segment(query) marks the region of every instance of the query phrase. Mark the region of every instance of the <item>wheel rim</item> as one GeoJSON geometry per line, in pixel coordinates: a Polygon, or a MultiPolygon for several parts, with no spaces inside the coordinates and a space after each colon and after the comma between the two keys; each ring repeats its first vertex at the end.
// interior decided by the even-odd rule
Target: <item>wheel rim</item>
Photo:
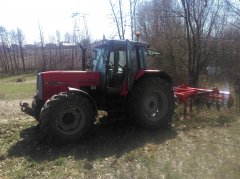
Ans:
{"type": "Polygon", "coordinates": [[[151,121],[158,121],[163,119],[163,118],[166,114],[168,110],[168,99],[165,93],[164,93],[160,91],[153,91],[155,92],[151,92],[147,97],[146,96],[143,102],[143,107],[145,115],[146,118],[151,121]]]}
{"type": "Polygon", "coordinates": [[[76,106],[70,106],[62,109],[61,110],[57,115],[57,117],[56,124],[59,131],[64,134],[68,135],[72,135],[80,131],[82,128],[84,124],[85,120],[85,115],[83,111],[80,107],[76,106]]]}

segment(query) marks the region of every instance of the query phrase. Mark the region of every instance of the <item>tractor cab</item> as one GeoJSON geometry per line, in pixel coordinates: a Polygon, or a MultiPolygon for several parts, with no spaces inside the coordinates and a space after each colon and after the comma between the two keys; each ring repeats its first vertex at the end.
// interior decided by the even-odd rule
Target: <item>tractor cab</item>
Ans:
{"type": "Polygon", "coordinates": [[[94,44],[94,51],[93,49],[94,54],[92,62],[91,70],[96,71],[101,73],[101,88],[108,91],[106,93],[120,95],[124,84],[129,90],[131,88],[133,81],[134,83],[134,78],[138,70],[146,69],[146,50],[145,50],[148,45],[147,43],[137,42],[131,42],[127,40],[104,40],[94,44]]]}

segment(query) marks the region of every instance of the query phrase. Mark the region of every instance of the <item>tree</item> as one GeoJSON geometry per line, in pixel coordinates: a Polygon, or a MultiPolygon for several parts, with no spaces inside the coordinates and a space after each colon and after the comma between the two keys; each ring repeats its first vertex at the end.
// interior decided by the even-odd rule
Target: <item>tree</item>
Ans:
{"type": "Polygon", "coordinates": [[[24,36],[21,29],[19,28],[17,28],[17,35],[18,43],[20,50],[21,57],[23,66],[23,72],[25,72],[26,71],[25,62],[24,54],[23,49],[24,36]]]}
{"type": "Polygon", "coordinates": [[[61,34],[59,30],[56,31],[57,45],[60,45],[61,39],[61,34]]]}
{"type": "Polygon", "coordinates": [[[206,67],[208,58],[206,58],[208,51],[207,46],[212,35],[213,31],[213,27],[219,12],[220,7],[219,5],[219,1],[209,0],[200,1],[196,0],[181,0],[182,5],[184,13],[184,19],[186,31],[186,35],[188,47],[188,69],[189,85],[197,86],[199,79],[200,72],[206,67]]]}
{"type": "Polygon", "coordinates": [[[40,27],[40,23],[38,24],[39,26],[39,32],[40,40],[42,55],[42,59],[43,71],[47,70],[46,69],[46,60],[45,56],[44,43],[45,45],[43,31],[41,25],[40,27]]]}
{"type": "Polygon", "coordinates": [[[18,55],[19,50],[17,49],[19,49],[18,40],[17,32],[14,30],[13,29],[10,33],[10,38],[11,50],[13,58],[14,66],[18,74],[19,70],[19,53],[18,55]]]}
{"type": "Polygon", "coordinates": [[[8,74],[10,70],[9,67],[8,58],[6,50],[7,46],[6,48],[6,40],[7,32],[5,28],[1,26],[0,27],[0,34],[1,46],[0,51],[1,49],[1,61],[2,69],[5,74],[8,74]]]}
{"type": "Polygon", "coordinates": [[[235,15],[235,18],[231,18],[230,20],[230,24],[236,28],[240,29],[239,20],[240,22],[240,0],[236,1],[238,0],[225,0],[226,8],[226,9],[230,14],[231,15],[234,17],[235,15]]]}
{"type": "Polygon", "coordinates": [[[173,0],[169,1],[162,0],[158,1],[150,1],[144,2],[140,5],[137,12],[137,25],[141,33],[141,37],[143,41],[149,42],[152,48],[154,48],[161,53],[161,54],[153,59],[148,60],[151,68],[161,69],[169,73],[173,77],[175,84],[182,83],[186,76],[186,68],[187,64],[185,59],[186,53],[186,42],[184,36],[185,31],[184,28],[184,24],[182,20],[182,16],[180,7],[178,1],[173,0]]]}
{"type": "Polygon", "coordinates": [[[139,0],[131,0],[129,1],[130,5],[130,18],[131,26],[130,24],[131,28],[131,39],[134,40],[134,35],[135,35],[137,31],[137,27],[136,16],[137,7],[139,0]]]}
{"type": "Polygon", "coordinates": [[[2,46],[1,51],[1,55],[3,63],[5,73],[10,73],[14,74],[15,73],[14,66],[12,60],[10,46],[9,34],[5,28],[4,27],[0,27],[0,37],[2,46]]]}
{"type": "Polygon", "coordinates": [[[126,20],[124,16],[123,15],[123,0],[118,0],[114,2],[112,1],[114,0],[109,0],[110,8],[111,6],[112,15],[112,19],[115,24],[116,25],[119,38],[120,39],[125,39],[125,32],[126,20]]]}

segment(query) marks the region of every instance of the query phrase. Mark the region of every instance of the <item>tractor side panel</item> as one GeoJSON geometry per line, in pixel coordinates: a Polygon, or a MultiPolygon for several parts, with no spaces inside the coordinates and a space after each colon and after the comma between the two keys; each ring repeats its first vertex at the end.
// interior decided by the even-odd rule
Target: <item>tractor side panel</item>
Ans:
{"type": "Polygon", "coordinates": [[[43,94],[44,94],[43,98],[44,102],[52,96],[60,92],[64,92],[68,91],[68,87],[79,89],[83,87],[90,87],[95,88],[100,85],[100,73],[96,72],[78,71],[50,71],[48,72],[44,72],[42,73],[43,83],[43,94]]]}

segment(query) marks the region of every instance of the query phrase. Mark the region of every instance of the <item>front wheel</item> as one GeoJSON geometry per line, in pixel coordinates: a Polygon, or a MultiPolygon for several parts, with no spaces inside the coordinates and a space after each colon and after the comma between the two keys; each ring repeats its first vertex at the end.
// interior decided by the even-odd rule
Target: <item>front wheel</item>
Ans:
{"type": "Polygon", "coordinates": [[[174,95],[173,90],[171,84],[170,84],[163,80],[158,78],[147,78],[140,81],[136,84],[131,93],[129,99],[129,107],[128,111],[130,114],[131,118],[133,118],[136,123],[145,128],[150,129],[154,129],[158,128],[162,126],[169,126],[172,120],[172,116],[174,112],[174,95]]]}
{"type": "Polygon", "coordinates": [[[91,102],[86,98],[79,95],[69,93],[63,93],[58,95],[54,95],[51,99],[46,102],[42,110],[40,115],[40,119],[42,134],[47,137],[52,141],[56,143],[69,143],[77,140],[86,133],[93,124],[94,119],[95,115],[91,102]]]}

